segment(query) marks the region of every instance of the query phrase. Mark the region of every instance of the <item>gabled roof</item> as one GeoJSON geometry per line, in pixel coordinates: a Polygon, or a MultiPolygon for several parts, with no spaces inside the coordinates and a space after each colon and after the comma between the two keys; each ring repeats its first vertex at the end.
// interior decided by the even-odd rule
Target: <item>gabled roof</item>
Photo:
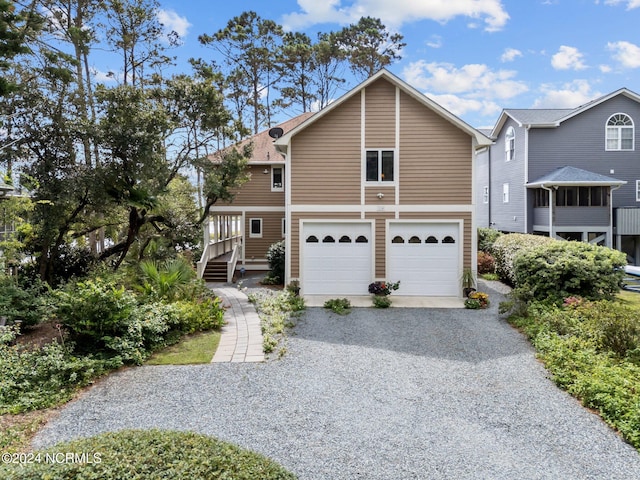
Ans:
{"type": "Polygon", "coordinates": [[[521,126],[525,126],[533,128],[553,128],[557,127],[563,122],[610,99],[619,95],[623,95],[639,103],[640,103],[640,95],[626,88],[621,88],[576,108],[570,109],[504,109],[499,118],[491,134],[491,138],[496,138],[499,133],[502,129],[507,118],[511,118],[521,126]]]}
{"type": "MultiPolygon", "coordinates": [[[[248,164],[266,165],[271,164],[282,164],[284,161],[282,154],[277,151],[274,145],[274,139],[269,134],[270,128],[241,141],[234,145],[221,150],[211,155],[210,159],[214,161],[219,161],[223,153],[234,147],[240,150],[246,145],[251,142],[253,143],[252,157],[248,160],[248,164]]],[[[273,128],[277,127],[282,128],[285,133],[291,130],[305,121],[309,118],[314,115],[314,112],[307,112],[274,126],[273,128]]]]}
{"type": "Polygon", "coordinates": [[[365,88],[382,78],[399,88],[404,92],[421,103],[471,136],[476,139],[477,147],[489,146],[492,142],[485,135],[456,116],[387,70],[382,69],[375,74],[320,111],[310,119],[302,125],[298,126],[285,134],[275,142],[276,148],[284,153],[288,150],[288,146],[292,137],[315,122],[334,110],[365,88]]]}
{"type": "Polygon", "coordinates": [[[532,182],[527,183],[527,188],[533,188],[557,186],[620,186],[626,184],[627,182],[607,176],[571,166],[563,166],[547,174],[532,182]]]}

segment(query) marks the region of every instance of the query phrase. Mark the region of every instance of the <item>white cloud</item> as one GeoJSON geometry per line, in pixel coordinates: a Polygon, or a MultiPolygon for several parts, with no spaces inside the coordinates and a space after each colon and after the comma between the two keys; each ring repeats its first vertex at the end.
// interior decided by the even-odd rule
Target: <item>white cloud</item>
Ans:
{"type": "Polygon", "coordinates": [[[502,55],[500,59],[502,63],[514,61],[517,57],[522,57],[523,55],[521,51],[513,48],[506,48],[502,55]]]}
{"type": "Polygon", "coordinates": [[[553,67],[557,70],[582,70],[587,68],[583,61],[583,55],[577,48],[563,45],[556,54],[553,55],[551,62],[553,67]]]}
{"type": "Polygon", "coordinates": [[[158,20],[164,27],[165,33],[175,32],[179,37],[184,38],[187,34],[190,27],[192,26],[185,17],[182,17],[172,10],[159,9],[158,14],[158,20]]]}
{"type": "Polygon", "coordinates": [[[118,81],[120,76],[119,74],[111,71],[107,72],[102,71],[94,68],[92,72],[95,81],[99,83],[112,83],[118,81]]]}
{"type": "Polygon", "coordinates": [[[438,35],[432,35],[430,40],[426,41],[426,45],[432,48],[436,49],[441,48],[443,44],[442,37],[438,35]]]}
{"type": "Polygon", "coordinates": [[[624,41],[619,41],[617,42],[609,42],[607,45],[607,49],[614,52],[613,58],[619,62],[623,67],[630,68],[640,68],[640,47],[632,43],[624,41]]]}
{"type": "Polygon", "coordinates": [[[501,112],[501,108],[496,102],[485,100],[481,100],[466,98],[451,94],[436,95],[434,94],[425,94],[431,99],[455,115],[459,117],[475,112],[480,113],[484,116],[492,115],[496,115],[501,112]]]}
{"type": "Polygon", "coordinates": [[[611,66],[604,64],[603,64],[599,66],[599,70],[603,73],[610,73],[612,70],[611,66]]]}
{"type": "Polygon", "coordinates": [[[600,92],[592,91],[591,85],[585,80],[575,80],[572,82],[558,86],[551,84],[543,84],[541,87],[542,97],[538,98],[533,104],[533,108],[575,108],[603,95],[600,92]]]}
{"type": "Polygon", "coordinates": [[[640,6],[640,0],[605,0],[605,4],[615,6],[622,3],[627,5],[627,10],[631,10],[635,8],[639,8],[640,6]]]}
{"type": "Polygon", "coordinates": [[[434,0],[426,1],[404,0],[356,0],[349,6],[342,6],[342,0],[298,0],[301,11],[283,16],[281,23],[288,30],[294,30],[321,23],[347,23],[356,21],[363,16],[369,16],[380,18],[384,24],[391,28],[398,28],[404,23],[428,19],[443,23],[460,16],[482,21],[486,31],[497,31],[502,29],[510,18],[500,0],[434,0]]]}
{"type": "Polygon", "coordinates": [[[444,63],[419,61],[412,63],[404,69],[403,76],[407,82],[420,90],[453,113],[460,116],[470,112],[477,112],[484,116],[495,115],[501,111],[500,103],[527,91],[526,83],[515,80],[516,72],[509,70],[499,70],[495,71],[483,64],[469,64],[458,68],[452,64],[444,63]]]}
{"type": "Polygon", "coordinates": [[[502,99],[508,99],[527,91],[527,86],[522,82],[513,79],[518,73],[512,70],[492,70],[486,64],[468,64],[458,68],[451,64],[434,62],[430,63],[421,60],[412,63],[404,69],[403,74],[408,83],[422,90],[429,90],[441,93],[463,93],[477,98],[502,99]]]}

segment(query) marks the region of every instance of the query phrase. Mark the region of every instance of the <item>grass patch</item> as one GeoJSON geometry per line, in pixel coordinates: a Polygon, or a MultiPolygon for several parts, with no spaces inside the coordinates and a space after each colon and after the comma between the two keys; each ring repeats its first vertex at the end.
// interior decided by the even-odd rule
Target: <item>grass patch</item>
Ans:
{"type": "Polygon", "coordinates": [[[185,336],[179,343],[163,349],[153,354],[146,362],[147,365],[181,365],[210,363],[214,355],[219,343],[221,335],[219,331],[208,331],[185,336]]]}
{"type": "Polygon", "coordinates": [[[163,479],[184,480],[204,479],[267,480],[277,480],[296,479],[294,475],[273,461],[261,455],[213,438],[189,432],[124,430],[119,432],[110,432],[93,437],[59,444],[49,449],[33,452],[34,458],[40,457],[43,461],[23,464],[0,464],[0,478],[23,480],[39,478],[56,479],[98,479],[107,480],[134,479],[159,480],[163,479]],[[45,462],[46,455],[58,455],[62,452],[85,461],[52,463],[45,462]]]}
{"type": "Polygon", "coordinates": [[[622,303],[629,305],[640,307],[640,293],[633,292],[625,290],[621,290],[617,297],[622,303]]]}

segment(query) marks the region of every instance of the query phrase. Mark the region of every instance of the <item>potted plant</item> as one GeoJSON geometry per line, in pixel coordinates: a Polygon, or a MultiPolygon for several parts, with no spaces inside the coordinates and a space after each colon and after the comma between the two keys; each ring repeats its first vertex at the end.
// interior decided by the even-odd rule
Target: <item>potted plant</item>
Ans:
{"type": "Polygon", "coordinates": [[[463,270],[462,279],[463,295],[468,298],[471,293],[475,291],[475,276],[473,271],[470,268],[466,268],[463,270]]]}
{"type": "Polygon", "coordinates": [[[381,296],[385,296],[390,295],[393,291],[398,290],[400,285],[400,281],[393,283],[382,281],[375,281],[368,286],[369,293],[374,295],[381,296]]]}
{"type": "Polygon", "coordinates": [[[296,280],[292,280],[287,287],[287,289],[290,293],[296,297],[299,296],[300,288],[300,286],[299,281],[296,280]]]}
{"type": "Polygon", "coordinates": [[[483,309],[488,308],[489,304],[490,304],[489,299],[489,295],[485,293],[481,292],[471,292],[468,297],[464,302],[465,308],[470,309],[483,309]]]}

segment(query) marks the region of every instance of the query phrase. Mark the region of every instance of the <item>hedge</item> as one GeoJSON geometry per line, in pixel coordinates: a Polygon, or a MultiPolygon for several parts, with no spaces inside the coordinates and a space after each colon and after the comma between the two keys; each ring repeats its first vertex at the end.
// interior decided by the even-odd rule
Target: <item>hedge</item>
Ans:
{"type": "Polygon", "coordinates": [[[182,480],[209,479],[260,480],[279,480],[296,479],[294,475],[266,457],[219,440],[190,432],[125,430],[116,433],[110,432],[93,437],[59,444],[49,449],[33,452],[30,458],[41,460],[22,465],[5,462],[0,468],[0,478],[14,480],[34,480],[38,479],[61,480],[65,479],[84,480],[94,479],[107,480],[127,480],[134,479],[157,480],[163,479],[182,480]],[[46,462],[45,459],[62,460],[46,462]]]}
{"type": "Polygon", "coordinates": [[[567,297],[578,296],[592,300],[610,299],[619,292],[626,262],[625,254],[609,248],[581,242],[551,241],[532,248],[521,249],[514,257],[513,268],[518,295],[523,300],[546,300],[554,302],[561,302],[567,297]]]}
{"type": "Polygon", "coordinates": [[[490,252],[493,256],[495,260],[495,266],[496,272],[502,281],[512,286],[516,286],[516,277],[514,263],[517,256],[526,250],[534,248],[540,245],[556,241],[549,237],[534,235],[513,233],[498,236],[492,246],[490,252]]]}

